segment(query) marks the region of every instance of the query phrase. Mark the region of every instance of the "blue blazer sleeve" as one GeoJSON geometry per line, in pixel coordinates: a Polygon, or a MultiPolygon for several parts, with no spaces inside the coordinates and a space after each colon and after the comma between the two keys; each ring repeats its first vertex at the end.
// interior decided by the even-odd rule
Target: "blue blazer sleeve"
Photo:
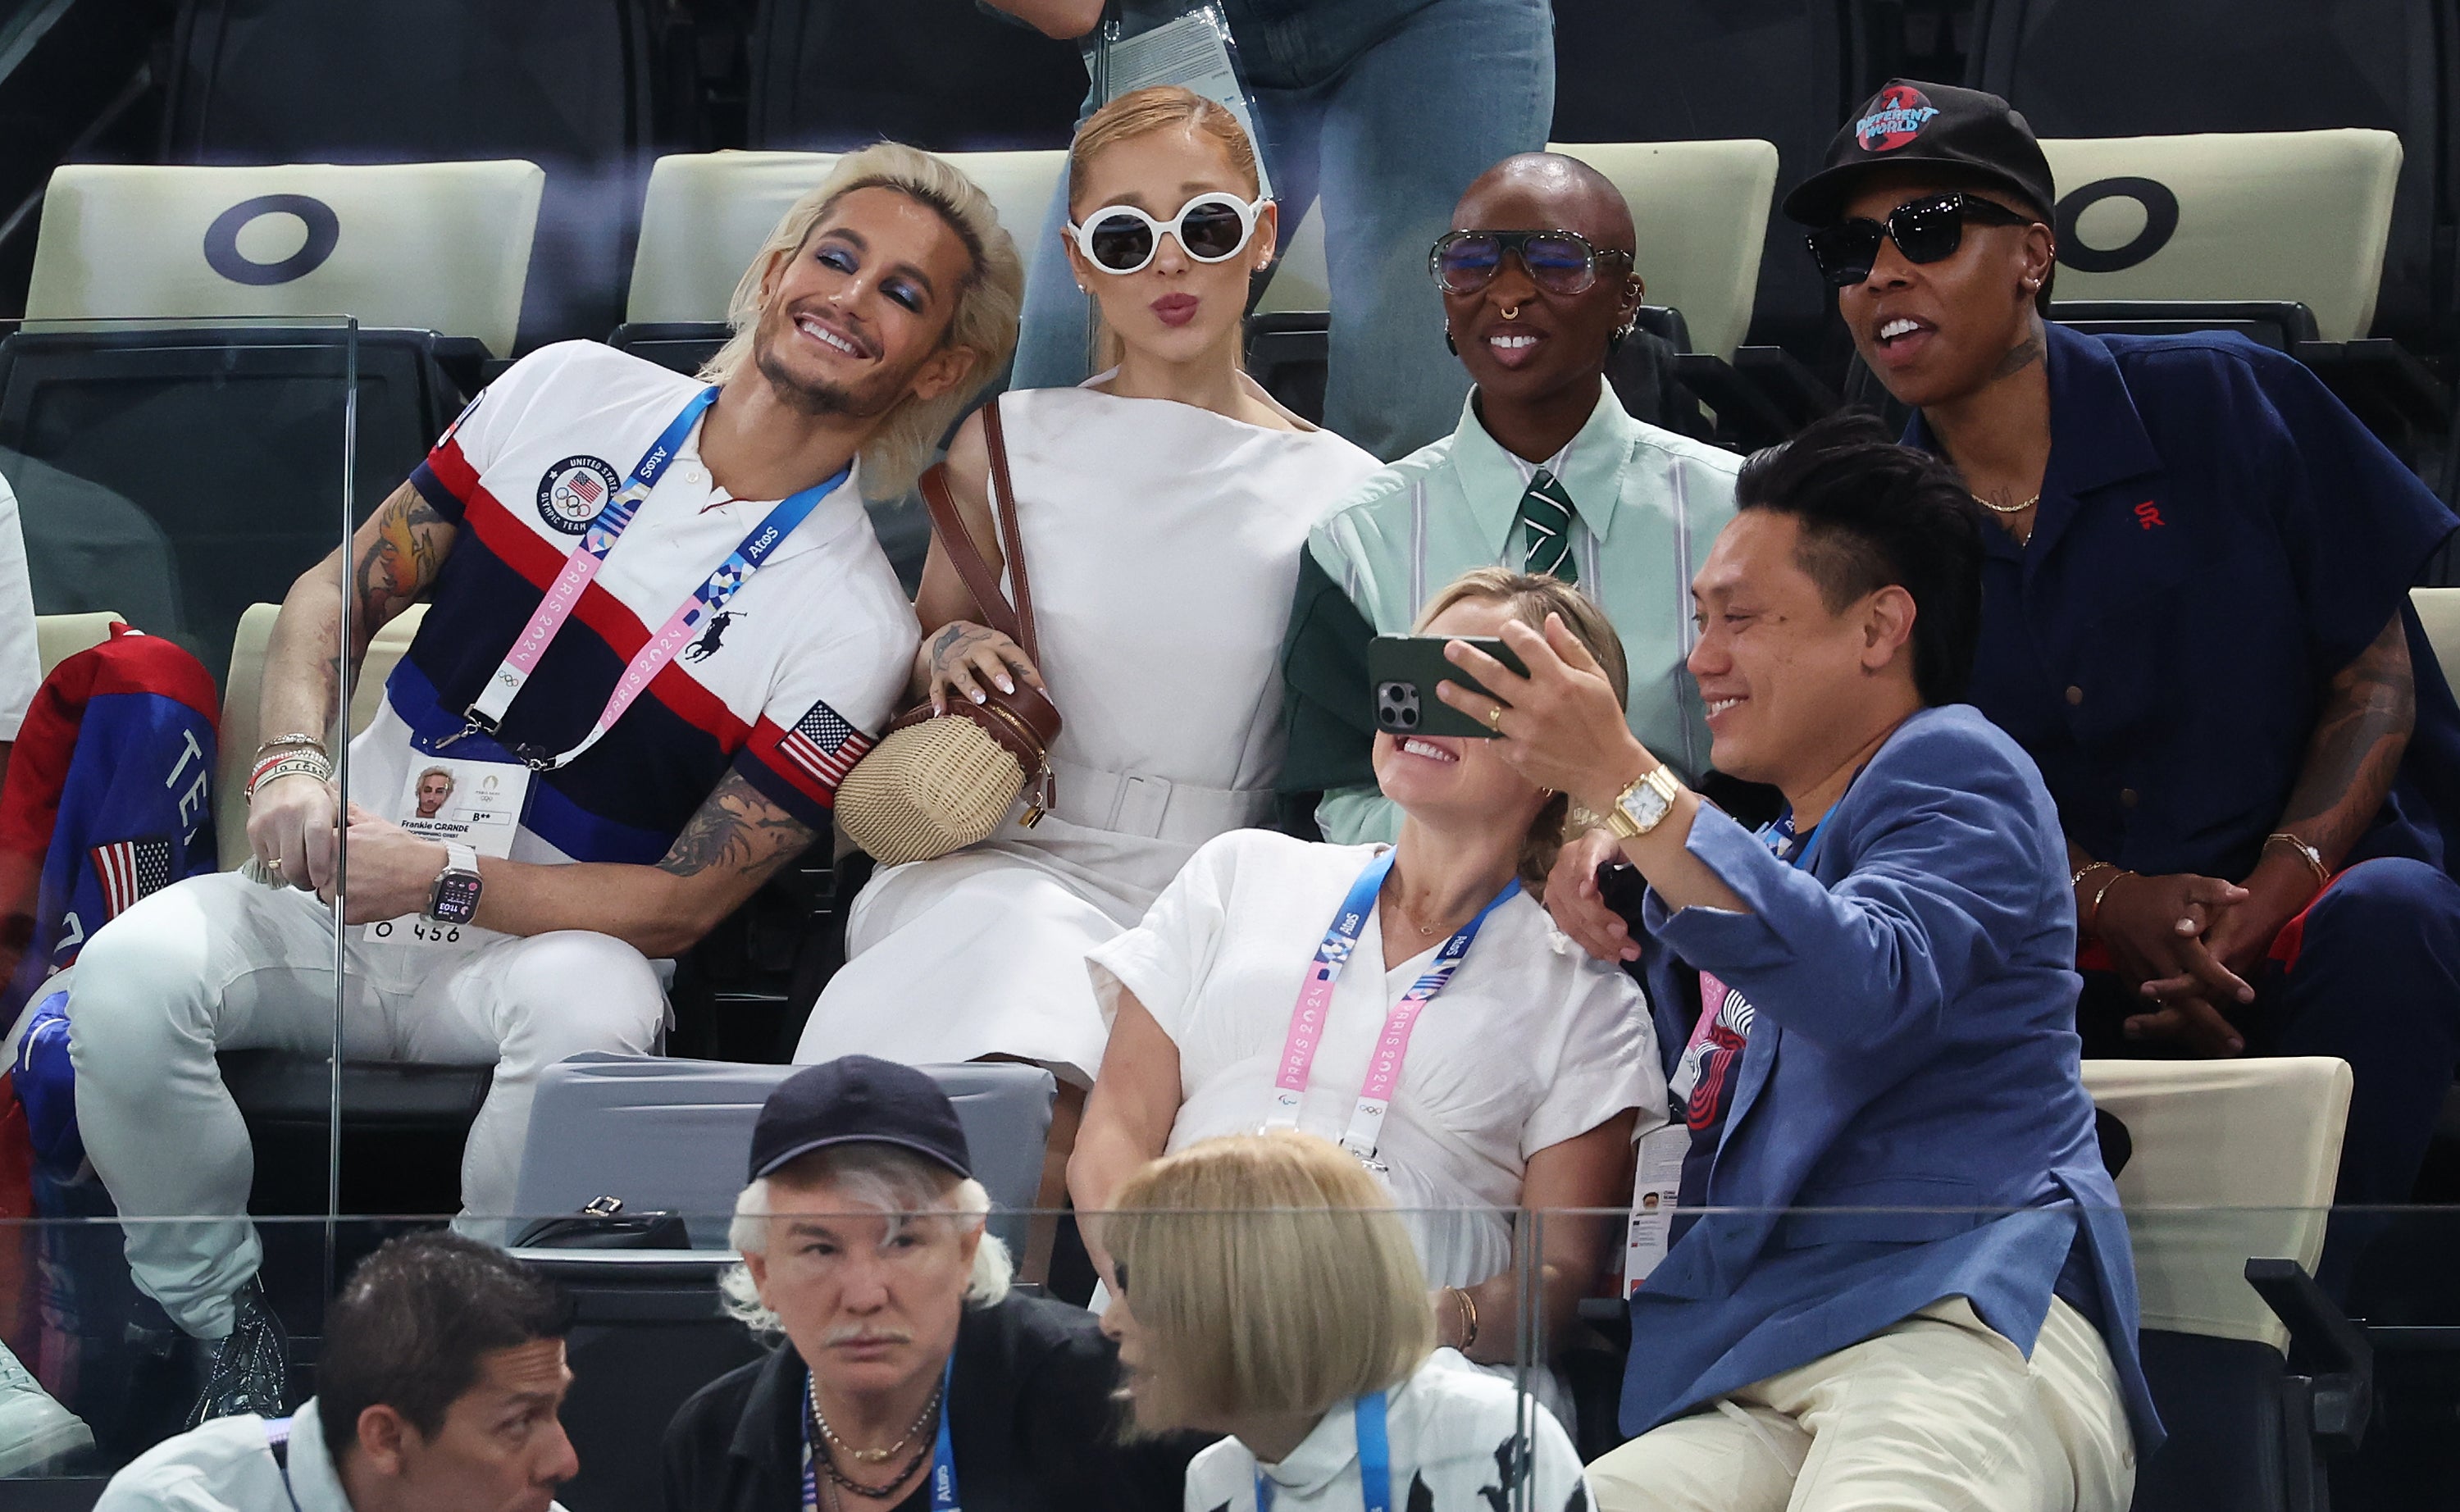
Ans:
{"type": "Polygon", "coordinates": [[[1968,1001],[1969,988],[2000,974],[2019,948],[2072,960],[2072,906],[2055,887],[2066,876],[2054,815],[2030,761],[1969,708],[1918,713],[1876,756],[1826,820],[1812,872],[1795,868],[1726,816],[1703,808],[1686,846],[1742,898],[1746,913],[1694,906],[1671,911],[1653,888],[1644,905],[1644,926],[1689,963],[1719,976],[1787,1031],[1838,1050],[1876,1050],[1913,1035],[1927,1043],[1962,1037],[1981,1027],[1950,1021],[1946,1005],[1968,1001]]]}

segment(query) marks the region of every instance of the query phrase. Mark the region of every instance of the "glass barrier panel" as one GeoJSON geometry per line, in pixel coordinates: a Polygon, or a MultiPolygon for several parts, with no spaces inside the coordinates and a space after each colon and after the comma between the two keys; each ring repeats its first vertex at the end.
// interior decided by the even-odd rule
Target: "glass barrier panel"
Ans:
{"type": "MultiPolygon", "coordinates": [[[[774,1187],[765,1217],[701,1208],[520,1215],[506,1283],[457,1269],[444,1303],[418,1288],[445,1217],[258,1217],[266,1296],[290,1357],[289,1409],[311,1400],[338,1322],[321,1269],[328,1242],[345,1277],[399,1240],[364,1292],[394,1318],[437,1306],[562,1319],[570,1384],[541,1472],[571,1512],[648,1512],[661,1504],[668,1428],[731,1440],[752,1402],[807,1398],[816,1377],[832,1465],[874,1488],[928,1467],[938,1437],[929,1401],[949,1372],[1011,1370],[1020,1357],[1047,1362],[1010,1390],[959,1394],[1007,1404],[1032,1431],[988,1434],[958,1417],[949,1425],[959,1462],[1050,1481],[1058,1507],[1088,1474],[1156,1509],[1180,1507],[1191,1476],[1210,1504],[1245,1505],[1257,1462],[1303,1471],[1325,1446],[1349,1473],[1361,1396],[1383,1390],[1396,1506],[1425,1479],[1434,1504],[1562,1509],[1576,1475],[1600,1487],[1636,1463],[1618,1422],[1626,1369],[1676,1314],[1563,1280],[1629,1213],[1148,1208],[1082,1217],[1001,1211],[982,1242],[953,1198],[899,1216],[893,1182],[864,1199],[774,1187]],[[1468,1357],[1447,1347],[1464,1338],[1458,1297],[1431,1281],[1417,1251],[1425,1236],[1492,1223],[1512,1247],[1494,1274],[1468,1286],[1479,1317],[1468,1357]],[[1015,1276],[1000,1235],[1047,1216],[1064,1227],[1052,1278],[1015,1276]],[[1428,1400],[1450,1403],[1439,1440],[1420,1433],[1428,1400]],[[524,1313],[533,1280],[564,1300],[524,1313]],[[1095,1267],[1120,1284],[1089,1297],[1095,1267]],[[1097,1257],[1066,1275],[1074,1245],[1097,1257]]],[[[2328,1474],[2344,1509],[2439,1505],[2459,1463],[2449,1428],[2460,1407],[2460,1290],[2448,1265],[2460,1209],[2234,1209],[2150,1204],[2125,1214],[2144,1315],[2137,1350],[2174,1446],[2144,1463],[2137,1485],[2150,1498],[2180,1465],[2328,1474]],[[2352,1231],[2362,1251],[2352,1293],[2334,1296],[2297,1278],[2352,1231]],[[2282,1435],[2282,1402],[2317,1404],[2282,1435]],[[2332,1416],[2348,1404],[2364,1432],[2332,1416]]],[[[0,1442],[41,1451],[0,1465],[0,1474],[43,1482],[48,1505],[87,1505],[106,1478],[183,1429],[204,1352],[132,1277],[122,1231],[223,1221],[60,1216],[0,1223],[0,1442]]],[[[1975,1209],[1711,1210],[1697,1218],[1777,1235],[1874,1218],[1931,1232],[2018,1216],[1975,1209]]]]}

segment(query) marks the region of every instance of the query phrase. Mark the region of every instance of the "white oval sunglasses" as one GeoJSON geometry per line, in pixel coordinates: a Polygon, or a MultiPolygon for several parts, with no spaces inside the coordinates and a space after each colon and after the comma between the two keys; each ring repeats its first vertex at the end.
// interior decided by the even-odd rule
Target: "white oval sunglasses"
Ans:
{"type": "Polygon", "coordinates": [[[1125,276],[1141,270],[1154,261],[1163,232],[1174,236],[1191,261],[1214,265],[1238,256],[1248,245],[1266,198],[1246,202],[1228,192],[1211,191],[1191,198],[1169,222],[1157,221],[1135,205],[1110,205],[1089,215],[1083,224],[1071,221],[1065,227],[1088,261],[1105,272],[1125,276]]]}

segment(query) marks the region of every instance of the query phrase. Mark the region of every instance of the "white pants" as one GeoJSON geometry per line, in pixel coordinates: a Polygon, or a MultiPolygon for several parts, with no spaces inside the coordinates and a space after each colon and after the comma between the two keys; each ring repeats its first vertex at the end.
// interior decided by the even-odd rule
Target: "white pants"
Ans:
{"type": "Polygon", "coordinates": [[[2110,1356],[2095,1329],[2065,1301],[2054,1299],[2029,1361],[2005,1338],[1985,1327],[1961,1296],[1935,1305],[1857,1344],[1752,1385],[1624,1444],[1589,1466],[1588,1479],[1599,1512],[2125,1512],[2136,1479],[2133,1443],[2110,1356]]]}
{"type": "MultiPolygon", "coordinates": [[[[218,1076],[217,1050],[275,1049],[329,1054],[335,1015],[334,932],[327,907],[311,895],[223,873],[188,880],[144,899],[93,936],[73,970],[69,1003],[79,1125],[89,1156],[124,1218],[201,1216],[211,1222],[126,1224],[126,1250],[136,1280],[188,1332],[210,1339],[229,1331],[232,1295],[256,1272],[261,1246],[244,1214],[252,1178],[251,1149],[240,1113],[218,1076]]],[[[634,948],[604,934],[564,930],[520,940],[476,930],[472,942],[371,944],[349,929],[342,1049],[346,1057],[496,1066],[493,1085],[468,1139],[460,1179],[466,1213],[510,1217],[537,1076],[545,1066],[587,1051],[653,1054],[665,1022],[666,1002],[653,966],[634,948]]]]}

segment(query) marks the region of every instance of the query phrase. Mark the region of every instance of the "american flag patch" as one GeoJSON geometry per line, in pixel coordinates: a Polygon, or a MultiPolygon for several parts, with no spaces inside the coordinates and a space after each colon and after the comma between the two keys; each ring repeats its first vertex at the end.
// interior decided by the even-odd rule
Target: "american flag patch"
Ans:
{"type": "Polygon", "coordinates": [[[126,841],[92,848],[89,854],[103,890],[106,919],[114,918],[139,900],[168,885],[171,881],[171,842],[166,839],[126,841]]]}
{"type": "Polygon", "coordinates": [[[604,485],[594,477],[584,471],[567,479],[565,486],[583,501],[593,504],[597,503],[604,492],[604,485]]]}
{"type": "Polygon", "coordinates": [[[832,793],[854,764],[875,744],[824,702],[819,700],[778,742],[777,753],[832,793]]]}

